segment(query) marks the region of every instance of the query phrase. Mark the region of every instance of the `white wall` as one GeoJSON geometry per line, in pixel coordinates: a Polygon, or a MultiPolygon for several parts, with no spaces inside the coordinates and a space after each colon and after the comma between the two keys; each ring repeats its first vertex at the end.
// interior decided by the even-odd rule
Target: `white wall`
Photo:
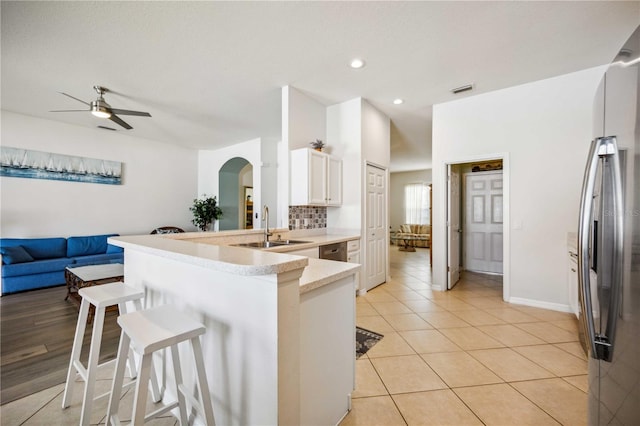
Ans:
{"type": "MultiPolygon", "coordinates": [[[[197,193],[199,197],[205,194],[209,196],[217,196],[219,201],[219,172],[221,167],[232,158],[239,157],[246,159],[253,167],[254,206],[262,206],[261,190],[262,186],[261,155],[261,140],[259,138],[216,150],[202,150],[198,152],[198,176],[197,193]]],[[[253,208],[259,214],[258,219],[254,219],[254,227],[260,227],[261,215],[261,211],[255,207],[253,208]]],[[[216,229],[218,224],[216,220],[216,229]]]]}
{"type": "Polygon", "coordinates": [[[516,302],[537,305],[559,310],[568,309],[566,270],[567,249],[566,244],[567,232],[576,231],[579,199],[583,170],[591,138],[593,97],[605,68],[599,67],[583,71],[434,106],[433,123],[433,266],[435,286],[446,287],[446,231],[445,227],[446,199],[446,163],[467,162],[477,159],[505,155],[505,180],[510,186],[505,188],[510,203],[504,207],[509,216],[505,219],[511,226],[505,230],[505,279],[510,281],[510,298],[516,302]]]}
{"type": "Polygon", "coordinates": [[[327,111],[324,105],[292,86],[283,86],[282,91],[282,141],[278,142],[277,151],[278,169],[277,167],[278,191],[276,197],[278,208],[278,227],[288,227],[288,216],[290,197],[290,187],[289,183],[290,177],[289,163],[290,159],[290,150],[310,147],[309,142],[320,139],[327,143],[326,132],[327,111]]]}
{"type": "MultiPolygon", "coordinates": [[[[287,121],[286,126],[288,149],[292,150],[305,147],[310,147],[309,143],[317,139],[320,139],[326,142],[326,106],[291,86],[285,86],[283,89],[283,104],[287,103],[287,109],[283,108],[283,120],[286,116],[287,121]]],[[[285,133],[283,127],[283,139],[285,133]]]]}
{"type": "Polygon", "coordinates": [[[406,172],[396,172],[390,174],[390,183],[389,187],[390,191],[389,203],[390,217],[389,227],[391,231],[396,231],[401,225],[405,223],[404,198],[404,186],[413,183],[431,183],[432,179],[431,169],[406,172]]]}
{"type": "Polygon", "coordinates": [[[102,233],[145,234],[159,226],[171,225],[193,230],[189,208],[197,190],[197,151],[127,135],[125,130],[116,132],[83,127],[2,111],[2,125],[1,134],[3,146],[36,150],[61,154],[119,161],[123,163],[123,185],[111,185],[4,177],[0,178],[1,188],[1,237],[39,237],[85,235],[102,233]]]}
{"type": "Polygon", "coordinates": [[[343,204],[339,207],[331,207],[327,209],[327,223],[329,227],[339,229],[361,231],[362,201],[362,142],[361,110],[362,102],[360,98],[327,107],[327,150],[331,155],[341,159],[343,179],[342,192],[343,204]]]}
{"type": "Polygon", "coordinates": [[[365,100],[362,100],[362,150],[364,160],[371,162],[388,169],[390,165],[390,119],[365,100]]]}

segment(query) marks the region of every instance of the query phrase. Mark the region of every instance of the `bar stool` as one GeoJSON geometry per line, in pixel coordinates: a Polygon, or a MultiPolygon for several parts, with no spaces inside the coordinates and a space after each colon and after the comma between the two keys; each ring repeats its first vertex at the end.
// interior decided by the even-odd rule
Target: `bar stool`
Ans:
{"type": "MultiPolygon", "coordinates": [[[[89,425],[92,406],[93,402],[108,395],[109,393],[102,394],[94,398],[94,391],[98,370],[114,363],[116,359],[100,364],[98,363],[106,308],[117,304],[121,314],[126,313],[126,302],[131,301],[138,310],[142,309],[141,300],[144,296],[144,292],[125,285],[122,281],[79,289],[82,300],[71,355],[62,403],[62,409],[69,407],[73,395],[75,372],[83,379],[85,383],[83,400],[80,421],[80,425],[89,425]],[[82,345],[86,327],[88,314],[92,304],[94,306],[95,312],[88,362],[86,368],[80,360],[82,345]]],[[[151,378],[154,401],[159,401],[161,397],[156,376],[154,373],[151,378]]],[[[126,356],[131,377],[136,377],[135,362],[131,350],[126,356]]],[[[133,385],[133,381],[126,386],[133,385]]]]}
{"type": "Polygon", "coordinates": [[[122,315],[117,320],[122,329],[121,337],[111,394],[107,412],[106,425],[119,425],[118,409],[127,354],[127,350],[130,346],[135,352],[142,356],[141,364],[136,386],[132,417],[132,425],[139,425],[179,406],[181,426],[189,425],[185,400],[188,399],[192,406],[204,416],[206,425],[215,425],[212,404],[205,371],[202,349],[199,338],[207,330],[204,326],[181,312],[171,305],[163,305],[158,307],[122,315]],[[170,346],[176,385],[177,401],[162,407],[145,416],[145,408],[148,389],[146,384],[153,369],[152,361],[153,353],[170,346]],[[200,397],[200,402],[190,395],[183,383],[178,347],[179,342],[190,341],[195,362],[197,381],[200,397]]]}

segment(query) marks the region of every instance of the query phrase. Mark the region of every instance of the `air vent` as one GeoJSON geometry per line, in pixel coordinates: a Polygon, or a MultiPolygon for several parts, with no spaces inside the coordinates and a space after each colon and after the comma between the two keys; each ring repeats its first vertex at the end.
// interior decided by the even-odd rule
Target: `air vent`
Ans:
{"type": "Polygon", "coordinates": [[[461,86],[457,88],[451,89],[451,91],[453,94],[457,94],[468,91],[473,90],[473,84],[471,84],[467,85],[461,86]]]}
{"type": "Polygon", "coordinates": [[[97,128],[99,128],[107,130],[116,131],[116,129],[100,125],[98,125],[97,128]]]}

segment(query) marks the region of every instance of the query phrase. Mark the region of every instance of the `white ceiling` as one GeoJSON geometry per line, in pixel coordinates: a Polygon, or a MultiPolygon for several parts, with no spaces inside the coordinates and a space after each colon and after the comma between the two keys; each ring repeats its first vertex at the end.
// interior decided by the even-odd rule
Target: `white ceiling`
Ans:
{"type": "MultiPolygon", "coordinates": [[[[476,89],[468,96],[580,70],[609,62],[640,21],[640,2],[116,2],[1,2],[1,109],[88,127],[106,125],[135,136],[200,149],[213,149],[259,137],[281,140],[281,86],[292,85],[327,105],[362,96],[392,119],[392,171],[414,170],[431,167],[431,105],[456,99],[448,90],[472,82],[476,89]],[[113,90],[104,97],[115,108],[149,111],[153,118],[122,116],[135,129],[126,131],[110,121],[98,119],[87,113],[50,113],[57,109],[82,109],[83,105],[56,92],[65,92],[86,101],[94,100],[96,83],[113,90]],[[366,60],[366,68],[353,70],[347,64],[356,56],[366,60]],[[392,105],[393,98],[404,98],[404,105],[392,105]]],[[[309,134],[309,142],[318,135],[309,134]]]]}

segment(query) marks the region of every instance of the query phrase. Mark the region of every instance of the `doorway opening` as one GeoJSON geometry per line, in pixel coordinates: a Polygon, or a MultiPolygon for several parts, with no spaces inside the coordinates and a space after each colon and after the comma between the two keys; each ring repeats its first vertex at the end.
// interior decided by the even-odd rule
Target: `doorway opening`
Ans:
{"type": "Polygon", "coordinates": [[[508,256],[508,182],[508,169],[503,155],[491,158],[475,159],[471,161],[447,164],[447,216],[446,228],[447,250],[447,290],[452,289],[459,280],[462,272],[498,275],[503,276],[503,299],[508,300],[509,289],[508,256]]]}
{"type": "Polygon", "coordinates": [[[246,158],[234,157],[226,162],[219,170],[219,205],[223,212],[223,216],[219,221],[219,230],[227,230],[246,229],[247,225],[253,227],[253,166],[246,158]],[[248,206],[251,211],[247,217],[248,206]],[[246,190],[251,187],[250,195],[246,190]],[[249,194],[251,197],[247,198],[249,194]]]}

